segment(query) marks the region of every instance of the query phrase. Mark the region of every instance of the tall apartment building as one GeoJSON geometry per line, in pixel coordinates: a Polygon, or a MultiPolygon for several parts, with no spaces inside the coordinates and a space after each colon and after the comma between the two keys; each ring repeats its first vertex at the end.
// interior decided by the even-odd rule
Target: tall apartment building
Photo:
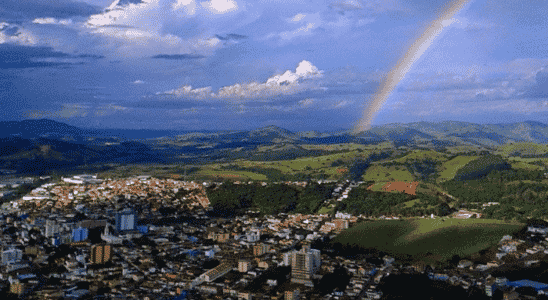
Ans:
{"type": "Polygon", "coordinates": [[[45,232],[45,236],[48,237],[52,237],[59,232],[59,227],[56,221],[52,220],[47,220],[46,223],[45,232]]]}
{"type": "Polygon", "coordinates": [[[86,240],[88,237],[88,229],[86,228],[78,227],[80,228],[73,229],[72,236],[72,241],[74,242],[78,242],[86,240]]]}
{"type": "Polygon", "coordinates": [[[112,256],[112,249],[111,245],[95,245],[91,247],[91,262],[95,264],[102,264],[107,262],[111,260],[112,256]]]}
{"type": "Polygon", "coordinates": [[[115,217],[115,221],[116,231],[120,231],[135,230],[135,215],[133,211],[127,209],[120,212],[116,213],[115,217]]]}
{"type": "Polygon", "coordinates": [[[296,283],[302,284],[313,287],[312,276],[319,270],[321,262],[321,254],[320,250],[314,249],[310,249],[310,246],[307,244],[302,247],[301,251],[295,251],[291,252],[289,256],[291,267],[291,282],[296,283]]]}
{"type": "Polygon", "coordinates": [[[252,266],[250,261],[244,260],[240,260],[238,263],[238,271],[244,273],[250,271],[252,266]]]}
{"type": "Polygon", "coordinates": [[[260,256],[266,254],[269,250],[270,252],[270,247],[268,244],[260,243],[262,244],[254,245],[253,248],[253,255],[256,256],[260,256]]]}
{"type": "Polygon", "coordinates": [[[10,293],[17,294],[15,295],[20,295],[24,292],[25,288],[25,284],[20,282],[17,280],[15,280],[10,286],[10,293]]]}
{"type": "Polygon", "coordinates": [[[299,291],[297,288],[296,290],[290,291],[285,291],[284,299],[287,300],[299,300],[299,291]]]}

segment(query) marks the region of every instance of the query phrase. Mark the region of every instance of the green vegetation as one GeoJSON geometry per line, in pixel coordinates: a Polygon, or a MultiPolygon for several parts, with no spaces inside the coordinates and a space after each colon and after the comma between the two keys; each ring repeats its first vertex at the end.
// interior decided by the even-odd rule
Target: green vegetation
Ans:
{"type": "MultiPolygon", "coordinates": [[[[396,154],[392,155],[391,159],[386,159],[376,164],[386,167],[396,167],[392,169],[395,176],[391,177],[396,180],[407,181],[414,181],[418,180],[425,181],[434,181],[437,176],[438,170],[443,162],[447,160],[446,155],[430,150],[414,150],[411,152],[403,152],[398,155],[396,154]]],[[[371,180],[377,176],[377,180],[381,180],[390,179],[391,172],[385,172],[384,178],[380,177],[381,172],[373,173],[366,173],[367,180],[371,180]]]]}
{"type": "Polygon", "coordinates": [[[391,216],[407,216],[405,217],[428,215],[432,214],[439,215],[446,215],[452,212],[452,210],[447,203],[435,194],[431,195],[420,192],[415,195],[410,195],[398,192],[381,192],[367,189],[366,187],[361,187],[353,189],[349,194],[349,197],[340,203],[339,210],[351,213],[355,215],[376,216],[384,215],[391,216]]]}
{"type": "Polygon", "coordinates": [[[487,175],[492,171],[497,170],[509,170],[511,167],[511,165],[499,155],[486,155],[479,158],[468,163],[463,167],[456,172],[455,177],[454,175],[455,180],[472,180],[480,178],[487,175]]]}
{"type": "Polygon", "coordinates": [[[548,157],[548,145],[544,145],[540,144],[523,142],[519,142],[517,143],[512,143],[501,146],[496,149],[496,153],[500,154],[507,157],[514,156],[525,158],[536,157],[548,157]]]}
{"type": "Polygon", "coordinates": [[[461,220],[451,219],[444,220],[440,219],[410,219],[406,220],[387,220],[361,223],[345,231],[335,238],[333,242],[351,246],[356,246],[366,249],[373,248],[390,254],[401,260],[423,260],[429,262],[446,260],[456,255],[463,257],[478,252],[495,244],[506,234],[511,234],[521,229],[524,224],[503,222],[498,220],[472,219],[461,220]]]}
{"type": "Polygon", "coordinates": [[[286,213],[290,212],[307,214],[314,213],[318,210],[324,201],[330,198],[335,185],[331,184],[319,184],[315,182],[309,182],[305,188],[283,184],[270,184],[266,186],[259,184],[236,184],[229,182],[225,182],[221,185],[207,188],[207,195],[215,212],[221,215],[232,215],[240,213],[247,209],[258,210],[263,214],[269,214],[286,213]]]}
{"type": "Polygon", "coordinates": [[[267,180],[267,176],[263,174],[258,174],[253,172],[247,171],[235,171],[229,170],[231,171],[217,170],[210,170],[204,169],[206,170],[201,170],[195,173],[196,176],[202,177],[219,178],[224,179],[247,180],[267,180]]]}
{"type": "Polygon", "coordinates": [[[405,166],[385,166],[374,164],[369,167],[366,171],[362,178],[365,181],[369,181],[382,182],[384,183],[392,181],[401,181],[410,182],[415,180],[415,179],[405,166]]]}
{"type": "Polygon", "coordinates": [[[483,210],[484,217],[491,218],[510,220],[514,219],[521,220],[532,217],[537,218],[545,218],[548,211],[548,184],[543,182],[543,171],[535,170],[517,169],[513,170],[494,171],[480,179],[463,181],[455,180],[446,181],[442,185],[450,194],[456,197],[464,204],[473,203],[482,204],[490,202],[497,202],[499,205],[490,206],[483,210]]]}
{"type": "Polygon", "coordinates": [[[512,169],[518,169],[537,170],[545,170],[544,163],[541,162],[540,164],[535,162],[531,163],[527,163],[522,161],[512,159],[510,162],[512,169]]]}
{"type": "Polygon", "coordinates": [[[477,159],[479,156],[458,156],[454,158],[443,163],[441,167],[442,170],[439,175],[438,181],[444,181],[452,179],[456,174],[459,169],[463,167],[470,162],[477,159]]]}
{"type": "Polygon", "coordinates": [[[447,156],[443,154],[432,150],[415,150],[405,156],[394,160],[394,162],[401,163],[403,164],[415,161],[422,161],[426,160],[430,161],[443,162],[447,160],[447,156]]]}

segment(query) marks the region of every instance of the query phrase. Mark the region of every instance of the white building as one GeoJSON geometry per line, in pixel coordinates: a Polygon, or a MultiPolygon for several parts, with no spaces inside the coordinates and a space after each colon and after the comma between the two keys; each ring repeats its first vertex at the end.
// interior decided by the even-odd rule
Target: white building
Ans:
{"type": "Polygon", "coordinates": [[[75,184],[89,184],[100,183],[103,181],[99,179],[98,180],[96,175],[77,175],[70,178],[62,178],[64,182],[75,184]]]}
{"type": "Polygon", "coordinates": [[[110,234],[109,229],[109,224],[107,224],[104,231],[101,235],[101,239],[111,244],[121,244],[123,241],[123,239],[121,238],[110,234]]]}
{"type": "Polygon", "coordinates": [[[52,220],[47,220],[46,223],[45,232],[45,236],[48,237],[52,237],[59,232],[59,227],[56,221],[52,220]]]}
{"type": "Polygon", "coordinates": [[[248,243],[258,242],[260,239],[260,232],[258,231],[251,231],[250,233],[246,234],[246,238],[248,243]]]}
{"type": "Polygon", "coordinates": [[[321,254],[320,250],[314,249],[310,249],[310,245],[304,245],[300,251],[296,251],[290,252],[288,257],[284,256],[284,263],[289,259],[292,268],[291,275],[291,282],[302,284],[313,287],[312,276],[319,270],[321,263],[321,254]]]}

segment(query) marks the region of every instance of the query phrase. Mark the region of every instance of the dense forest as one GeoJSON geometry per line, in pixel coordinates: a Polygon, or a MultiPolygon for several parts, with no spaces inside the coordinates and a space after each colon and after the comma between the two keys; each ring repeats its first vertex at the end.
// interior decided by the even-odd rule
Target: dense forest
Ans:
{"type": "Polygon", "coordinates": [[[456,180],[472,180],[477,179],[483,177],[487,175],[493,171],[502,171],[511,169],[511,165],[499,155],[492,155],[491,154],[482,156],[476,160],[472,161],[467,164],[462,168],[458,170],[454,178],[456,180]]]}
{"type": "Polygon", "coordinates": [[[488,206],[482,211],[484,218],[504,219],[509,220],[515,219],[520,220],[524,220],[531,217],[536,218],[543,218],[548,212],[548,185],[540,182],[544,176],[542,171],[534,170],[525,170],[521,169],[517,170],[509,169],[511,170],[496,170],[481,178],[474,180],[451,180],[441,184],[449,193],[459,199],[463,205],[469,208],[483,208],[483,204],[494,202],[498,204],[488,206]]]}
{"type": "Polygon", "coordinates": [[[237,214],[249,209],[252,210],[259,210],[263,214],[269,214],[286,213],[290,212],[307,214],[315,212],[325,200],[330,198],[335,186],[334,184],[319,184],[316,182],[309,182],[305,188],[291,185],[281,184],[271,184],[264,186],[259,183],[247,184],[235,184],[231,182],[224,182],[223,184],[207,188],[207,194],[214,212],[218,214],[227,216],[237,214]]]}
{"type": "Polygon", "coordinates": [[[380,192],[372,191],[361,187],[352,190],[349,194],[349,197],[340,205],[339,209],[345,212],[351,213],[355,215],[376,216],[419,216],[432,214],[444,216],[449,214],[453,211],[447,203],[435,196],[422,193],[417,193],[417,195],[410,195],[399,192],[380,192]]]}

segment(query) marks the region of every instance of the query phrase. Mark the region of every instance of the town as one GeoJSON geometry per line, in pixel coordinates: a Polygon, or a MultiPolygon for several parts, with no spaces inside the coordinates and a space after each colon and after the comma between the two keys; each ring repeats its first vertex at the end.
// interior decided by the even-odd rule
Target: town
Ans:
{"type": "MultiPolygon", "coordinates": [[[[470,296],[490,298],[498,292],[506,299],[535,299],[548,293],[548,284],[527,280],[510,281],[504,277],[493,276],[490,271],[502,266],[511,258],[527,268],[538,266],[548,253],[548,228],[541,225],[527,227],[525,237],[504,236],[492,261],[482,265],[462,258],[452,267],[439,268],[422,264],[402,264],[389,255],[355,258],[339,255],[331,249],[318,249],[314,247],[363,221],[399,219],[395,216],[357,216],[340,212],[313,215],[291,214],[261,215],[253,211],[229,219],[209,215],[211,209],[206,190],[209,185],[223,183],[184,181],[154,178],[146,175],[120,179],[98,178],[94,175],[79,175],[55,181],[48,176],[7,181],[1,184],[3,196],[10,199],[3,204],[0,218],[2,253],[2,266],[0,276],[0,289],[14,299],[316,299],[383,299],[382,284],[388,278],[404,274],[424,274],[432,281],[460,288],[470,296]],[[21,197],[13,198],[14,190],[22,184],[33,185],[33,189],[21,197]]],[[[336,202],[344,200],[353,187],[359,186],[360,182],[339,182],[333,197],[336,202]]],[[[469,218],[476,213],[460,211],[448,217],[426,216],[422,218],[469,218]]],[[[308,182],[287,182],[291,184],[305,186],[308,182]]]]}

